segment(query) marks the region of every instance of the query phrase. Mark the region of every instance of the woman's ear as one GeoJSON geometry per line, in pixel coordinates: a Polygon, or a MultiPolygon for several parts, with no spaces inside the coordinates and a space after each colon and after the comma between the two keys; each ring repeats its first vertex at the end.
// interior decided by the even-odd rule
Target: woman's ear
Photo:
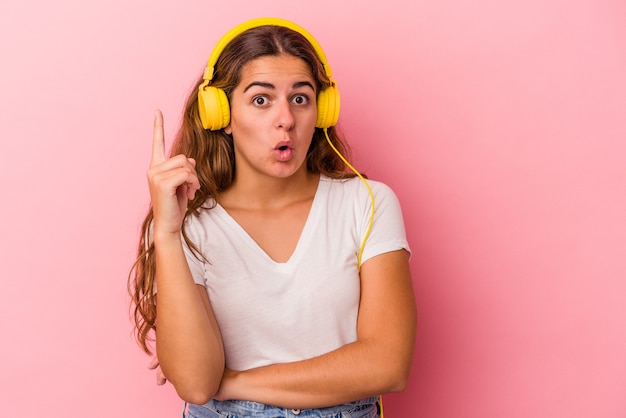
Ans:
{"type": "Polygon", "coordinates": [[[232,135],[232,130],[230,122],[224,129],[224,132],[229,135],[232,135]]]}

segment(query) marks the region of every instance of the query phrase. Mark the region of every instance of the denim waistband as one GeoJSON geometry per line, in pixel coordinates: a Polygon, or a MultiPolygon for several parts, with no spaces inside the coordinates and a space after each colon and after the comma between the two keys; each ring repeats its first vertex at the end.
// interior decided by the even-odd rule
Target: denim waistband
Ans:
{"type": "Polygon", "coordinates": [[[183,418],[374,418],[379,416],[377,403],[379,397],[369,397],[357,401],[330,407],[311,409],[289,409],[255,402],[238,400],[222,401],[211,400],[203,405],[188,404],[187,413],[183,412],[183,418]]]}

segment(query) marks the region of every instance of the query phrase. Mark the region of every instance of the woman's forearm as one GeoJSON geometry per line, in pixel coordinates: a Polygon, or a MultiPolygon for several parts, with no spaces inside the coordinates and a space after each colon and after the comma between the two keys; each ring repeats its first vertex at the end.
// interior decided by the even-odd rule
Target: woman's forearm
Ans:
{"type": "Polygon", "coordinates": [[[384,393],[400,391],[406,387],[411,363],[411,354],[408,349],[399,352],[371,341],[351,343],[332,352],[307,360],[291,363],[279,364],[247,370],[242,372],[226,371],[220,391],[217,396],[221,399],[242,399],[276,405],[287,408],[315,408],[336,405],[384,393]]]}

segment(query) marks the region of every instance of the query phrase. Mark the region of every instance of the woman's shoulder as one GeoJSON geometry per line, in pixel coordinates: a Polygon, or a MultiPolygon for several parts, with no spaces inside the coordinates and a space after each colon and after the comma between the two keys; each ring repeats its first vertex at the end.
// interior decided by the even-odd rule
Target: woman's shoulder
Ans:
{"type": "Polygon", "coordinates": [[[325,184],[329,190],[343,190],[344,193],[353,193],[359,195],[364,194],[369,194],[368,186],[376,196],[395,195],[394,191],[384,182],[367,178],[362,179],[357,176],[346,178],[331,178],[321,174],[320,180],[320,184],[325,184]]]}
{"type": "Polygon", "coordinates": [[[185,219],[185,224],[186,228],[198,229],[212,218],[219,215],[219,206],[216,201],[212,198],[208,198],[204,203],[197,208],[190,211],[187,215],[185,219]]]}

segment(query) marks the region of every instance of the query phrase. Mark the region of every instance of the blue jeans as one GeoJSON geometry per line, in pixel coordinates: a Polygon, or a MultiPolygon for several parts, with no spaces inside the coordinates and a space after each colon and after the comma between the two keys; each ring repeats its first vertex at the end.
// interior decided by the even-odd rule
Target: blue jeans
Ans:
{"type": "Polygon", "coordinates": [[[380,416],[378,410],[378,397],[370,397],[358,401],[331,407],[312,409],[288,409],[254,402],[233,400],[234,401],[220,401],[212,400],[203,405],[188,404],[187,413],[183,412],[183,418],[306,418],[375,418],[380,416]]]}

